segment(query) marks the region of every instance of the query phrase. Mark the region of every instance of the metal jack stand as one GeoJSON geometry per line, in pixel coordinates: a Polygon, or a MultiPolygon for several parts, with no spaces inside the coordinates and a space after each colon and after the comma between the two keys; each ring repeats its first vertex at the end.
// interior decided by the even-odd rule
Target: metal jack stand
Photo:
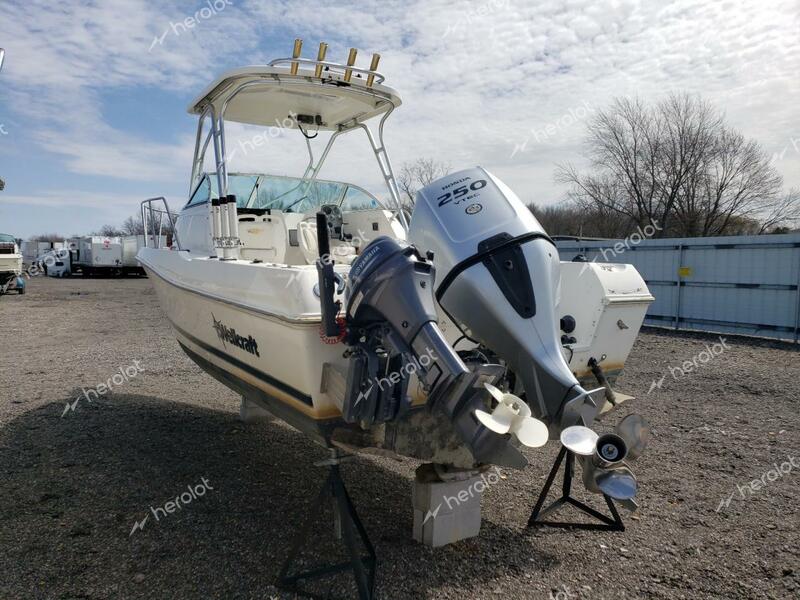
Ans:
{"type": "Polygon", "coordinates": [[[377,560],[374,548],[347,492],[340,471],[340,462],[344,457],[336,450],[332,450],[330,459],[316,465],[329,467],[329,474],[309,514],[313,516],[321,512],[328,496],[332,500],[336,533],[336,537],[343,540],[350,560],[340,563],[321,566],[314,569],[290,575],[290,569],[304,545],[311,537],[314,520],[310,517],[297,533],[287,559],[280,572],[276,586],[281,589],[306,597],[324,600],[331,599],[331,592],[325,595],[301,590],[298,585],[302,580],[318,579],[346,571],[352,570],[358,592],[358,600],[372,600],[374,596],[375,573],[377,560]],[[368,555],[362,556],[357,544],[356,532],[365,548],[368,555]]]}
{"type": "Polygon", "coordinates": [[[570,528],[594,530],[621,531],[626,530],[624,524],[611,498],[604,494],[603,496],[610,510],[612,517],[603,514],[574,498],[570,494],[574,469],[575,455],[566,448],[562,447],[548,477],[531,515],[528,522],[528,527],[543,526],[561,528],[570,528]],[[548,521],[544,520],[547,516],[555,512],[565,504],[569,504],[600,521],[599,523],[573,523],[548,521]],[[567,459],[565,465],[562,489],[562,496],[543,510],[542,507],[559,470],[561,464],[566,455],[567,459]]]}

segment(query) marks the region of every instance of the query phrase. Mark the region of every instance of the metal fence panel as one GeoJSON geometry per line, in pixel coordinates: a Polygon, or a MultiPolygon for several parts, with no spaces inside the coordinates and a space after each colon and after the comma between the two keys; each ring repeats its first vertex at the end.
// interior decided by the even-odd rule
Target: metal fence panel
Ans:
{"type": "Polygon", "coordinates": [[[556,243],[562,260],[571,260],[582,253],[588,260],[633,264],[643,276],[656,300],[649,308],[645,323],[652,325],[788,339],[797,342],[800,334],[800,233],[782,235],[756,236],[733,236],[709,238],[637,239],[594,241],[561,240],[556,243]]]}

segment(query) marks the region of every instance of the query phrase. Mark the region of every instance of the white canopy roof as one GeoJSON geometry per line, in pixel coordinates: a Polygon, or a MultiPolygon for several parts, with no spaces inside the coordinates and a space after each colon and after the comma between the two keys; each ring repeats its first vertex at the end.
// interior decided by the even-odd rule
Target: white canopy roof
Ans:
{"type": "MultiPolygon", "coordinates": [[[[342,125],[352,125],[363,122],[402,104],[397,92],[386,86],[376,83],[368,87],[365,79],[354,74],[349,83],[345,82],[342,74],[332,71],[324,71],[321,78],[315,78],[313,69],[300,68],[294,76],[288,68],[264,66],[248,66],[226,72],[205,89],[188,109],[190,114],[201,114],[209,104],[213,104],[218,114],[229,99],[224,115],[224,120],[256,125],[296,128],[288,117],[292,114],[321,118],[320,130],[336,130],[342,125]]],[[[311,130],[317,129],[317,125],[304,125],[311,130]]]]}

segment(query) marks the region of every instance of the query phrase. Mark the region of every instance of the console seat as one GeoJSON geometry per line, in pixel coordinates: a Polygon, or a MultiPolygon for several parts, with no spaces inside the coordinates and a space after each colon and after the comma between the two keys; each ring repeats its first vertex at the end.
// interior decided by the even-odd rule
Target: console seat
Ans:
{"type": "MultiPolygon", "coordinates": [[[[316,223],[308,221],[299,222],[298,229],[298,236],[301,249],[307,264],[315,264],[319,256],[319,252],[316,223]]],[[[333,260],[337,263],[350,265],[357,257],[357,252],[356,248],[349,244],[336,240],[331,240],[331,253],[333,260]]]]}

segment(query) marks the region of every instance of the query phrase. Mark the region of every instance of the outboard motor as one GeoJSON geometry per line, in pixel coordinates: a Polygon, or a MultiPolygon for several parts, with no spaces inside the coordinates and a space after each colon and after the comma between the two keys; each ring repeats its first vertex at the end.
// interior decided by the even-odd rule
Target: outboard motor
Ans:
{"type": "Polygon", "coordinates": [[[477,341],[496,352],[522,381],[527,402],[533,414],[548,425],[552,438],[556,438],[563,427],[576,424],[590,425],[597,409],[570,370],[562,354],[555,306],[560,277],[559,255],[555,245],[530,211],[508,187],[482,168],[477,167],[449,175],[430,184],[418,192],[408,238],[422,252],[432,256],[437,269],[435,296],[443,310],[468,338],[477,341]]]}
{"type": "Polygon", "coordinates": [[[343,414],[345,421],[365,424],[394,420],[407,411],[412,403],[408,394],[409,376],[414,373],[428,393],[428,406],[444,411],[477,462],[524,467],[525,459],[509,442],[509,438],[500,436],[481,425],[474,417],[475,410],[485,408],[482,388],[476,387],[483,374],[480,370],[470,371],[439,330],[433,291],[435,271],[433,265],[422,257],[414,247],[387,237],[381,237],[369,244],[351,267],[345,295],[348,353],[350,357],[343,414]]]}

